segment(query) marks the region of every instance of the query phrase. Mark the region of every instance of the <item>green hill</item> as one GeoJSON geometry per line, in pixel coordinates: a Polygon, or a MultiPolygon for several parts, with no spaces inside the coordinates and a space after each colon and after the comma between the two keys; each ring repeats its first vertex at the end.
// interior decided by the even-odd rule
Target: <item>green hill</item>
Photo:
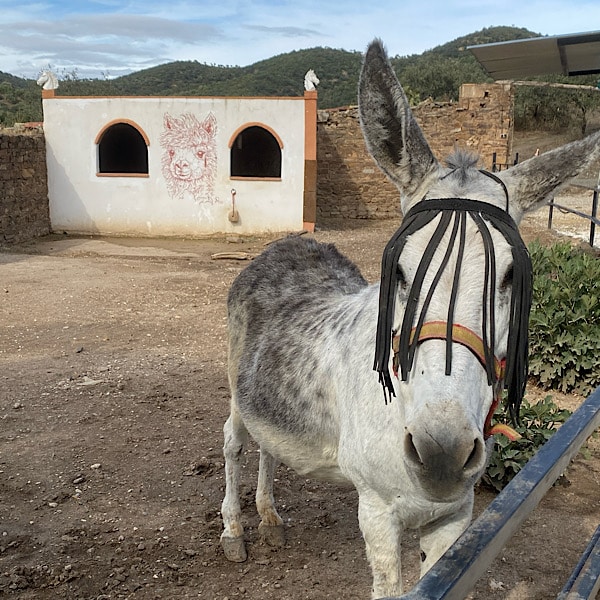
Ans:
{"type": "Polygon", "coordinates": [[[520,28],[503,26],[485,28],[481,30],[458,38],[445,44],[425,52],[424,54],[433,53],[448,57],[458,57],[463,53],[467,46],[509,41],[538,37],[542,37],[541,34],[532,32],[524,28],[520,28]]]}
{"type": "Polygon", "coordinates": [[[0,126],[10,126],[17,122],[38,121],[42,121],[41,98],[41,92],[35,81],[17,77],[0,71],[0,126]]]}
{"type": "Polygon", "coordinates": [[[362,60],[362,53],[326,48],[313,48],[279,55],[246,67],[227,67],[202,64],[195,61],[180,61],[157,66],[108,81],[88,80],[61,82],[59,93],[82,95],[94,94],[131,95],[266,96],[302,96],[304,76],[309,67],[314,69],[321,82],[319,86],[319,103],[322,108],[356,103],[357,84],[362,60]]]}
{"type": "MultiPolygon", "coordinates": [[[[59,95],[247,96],[299,96],[303,94],[304,73],[313,68],[319,78],[319,108],[329,108],[356,104],[357,87],[362,58],[362,53],[329,48],[318,47],[282,54],[246,67],[206,65],[196,61],[180,61],[164,64],[110,80],[80,79],[72,75],[60,82],[59,95]]],[[[431,97],[437,100],[456,100],[460,85],[465,82],[482,82],[490,80],[466,46],[540,36],[524,28],[503,27],[490,27],[456,39],[418,55],[392,57],[392,63],[411,100],[415,102],[431,97]]],[[[16,121],[36,121],[42,119],[40,93],[34,81],[24,79],[0,72],[0,125],[11,125],[16,121]]]]}

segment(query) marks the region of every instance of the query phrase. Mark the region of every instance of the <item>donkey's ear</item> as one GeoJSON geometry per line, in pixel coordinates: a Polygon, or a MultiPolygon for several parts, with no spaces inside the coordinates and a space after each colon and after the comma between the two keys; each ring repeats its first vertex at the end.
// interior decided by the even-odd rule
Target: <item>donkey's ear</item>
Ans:
{"type": "Polygon", "coordinates": [[[503,172],[498,174],[507,186],[511,202],[510,211],[517,224],[526,211],[534,210],[550,199],[557,190],[573,178],[578,176],[587,168],[600,159],[600,131],[581,140],[575,141],[525,161],[503,172]]]}
{"type": "Polygon", "coordinates": [[[390,64],[381,40],[374,40],[369,46],[364,60],[359,83],[359,110],[361,125],[368,150],[384,173],[396,184],[402,194],[410,197],[415,193],[427,175],[437,169],[438,164],[418,125],[413,116],[406,96],[390,64]]]}

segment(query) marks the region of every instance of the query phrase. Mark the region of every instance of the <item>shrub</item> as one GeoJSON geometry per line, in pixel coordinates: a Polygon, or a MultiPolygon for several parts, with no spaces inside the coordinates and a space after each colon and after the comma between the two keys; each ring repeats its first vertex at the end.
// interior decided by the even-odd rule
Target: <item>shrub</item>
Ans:
{"type": "MultiPolygon", "coordinates": [[[[529,331],[529,374],[535,382],[545,388],[554,388],[566,393],[574,391],[587,395],[600,384],[600,260],[592,255],[574,248],[568,243],[558,243],[548,248],[535,241],[529,246],[534,272],[533,297],[529,331]]],[[[521,407],[521,424],[516,429],[522,438],[511,442],[506,436],[498,435],[487,470],[482,479],[484,483],[499,491],[503,489],[545,442],[555,433],[556,427],[570,416],[570,411],[558,407],[549,395],[532,405],[525,398],[521,407]]],[[[498,412],[495,416],[495,422],[503,422],[505,417],[498,412]]]]}
{"type": "Polygon", "coordinates": [[[573,248],[567,243],[559,243],[550,247],[544,247],[537,241],[530,245],[534,274],[533,298],[529,331],[529,374],[544,389],[554,388],[566,393],[574,391],[586,396],[600,384],[600,260],[592,255],[573,248]]]}
{"type": "MultiPolygon", "coordinates": [[[[537,451],[555,432],[557,425],[563,423],[571,414],[569,410],[559,408],[552,400],[552,396],[547,396],[542,400],[532,405],[524,398],[521,408],[521,425],[515,428],[522,437],[514,442],[502,435],[496,436],[496,441],[488,467],[482,478],[483,482],[500,492],[524,466],[537,451]]],[[[496,413],[496,422],[504,422],[504,414],[496,413]]]]}

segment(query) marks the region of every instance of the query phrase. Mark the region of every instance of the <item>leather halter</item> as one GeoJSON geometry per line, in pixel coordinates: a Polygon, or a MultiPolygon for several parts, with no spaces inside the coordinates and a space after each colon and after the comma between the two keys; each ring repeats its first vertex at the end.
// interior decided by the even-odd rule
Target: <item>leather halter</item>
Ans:
{"type": "MultiPolygon", "coordinates": [[[[469,349],[475,356],[483,367],[486,368],[485,347],[482,338],[470,329],[459,324],[452,324],[452,342],[460,344],[469,349]]],[[[422,324],[418,340],[420,342],[433,339],[442,340],[447,340],[447,323],[443,321],[432,321],[422,324]]],[[[393,362],[393,371],[395,376],[398,377],[399,362],[399,353],[400,335],[395,335],[392,341],[392,345],[394,353],[393,362]]],[[[500,360],[495,356],[493,356],[495,377],[497,382],[504,380],[505,360],[500,360]]],[[[411,330],[411,343],[414,340],[415,328],[411,330]]]]}
{"type": "MultiPolygon", "coordinates": [[[[485,439],[497,434],[503,434],[512,441],[521,438],[520,434],[509,426],[504,424],[491,425],[492,418],[501,400],[505,374],[506,359],[499,360],[496,356],[493,356],[495,380],[494,389],[494,397],[485,421],[484,430],[485,439]]],[[[451,332],[452,342],[462,345],[471,351],[485,370],[486,366],[485,345],[481,337],[470,329],[459,324],[453,324],[451,332]]],[[[420,330],[418,343],[434,339],[447,341],[448,323],[441,321],[431,321],[423,324],[420,330]]],[[[392,339],[393,359],[393,373],[398,379],[400,343],[400,335],[394,335],[392,339]]],[[[413,342],[416,328],[411,330],[411,342],[413,342]]]]}

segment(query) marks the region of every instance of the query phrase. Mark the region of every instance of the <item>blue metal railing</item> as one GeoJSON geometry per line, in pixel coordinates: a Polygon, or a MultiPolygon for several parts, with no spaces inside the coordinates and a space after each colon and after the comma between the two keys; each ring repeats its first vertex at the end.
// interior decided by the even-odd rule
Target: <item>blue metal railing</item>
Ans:
{"type": "Polygon", "coordinates": [[[595,598],[600,589],[600,525],[599,525],[586,548],[572,574],[562,591],[558,596],[556,600],[579,600],[595,598]]]}
{"type": "MultiPolygon", "coordinates": [[[[401,600],[464,600],[491,563],[517,529],[538,504],[548,490],[563,472],[588,438],[600,424],[600,388],[598,388],[569,418],[491,503],[410,592],[403,595],[401,600]]],[[[593,550],[591,567],[598,564],[597,557],[593,550]]],[[[589,573],[594,576],[593,568],[589,573]]]]}

